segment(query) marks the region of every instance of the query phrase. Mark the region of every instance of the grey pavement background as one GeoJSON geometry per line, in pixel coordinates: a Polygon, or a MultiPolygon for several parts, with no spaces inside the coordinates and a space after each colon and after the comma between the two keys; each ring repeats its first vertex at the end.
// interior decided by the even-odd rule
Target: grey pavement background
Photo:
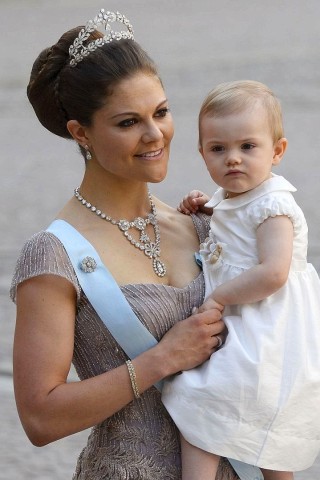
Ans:
{"type": "MultiPolygon", "coordinates": [[[[24,435],[14,406],[11,360],[15,310],[8,298],[9,285],[16,258],[23,243],[31,234],[47,226],[78,184],[83,172],[83,161],[72,143],[55,137],[40,126],[27,102],[25,92],[32,63],[41,49],[54,43],[63,32],[92,18],[101,7],[125,13],[134,25],[136,38],[158,63],[171,105],[176,127],[168,179],[160,185],[152,186],[152,191],[174,206],[189,189],[196,187],[212,193],[212,185],[197,151],[197,113],[204,95],[216,84],[228,80],[250,78],[267,83],[282,99],[286,135],[289,140],[289,149],[277,173],[284,174],[298,189],[296,197],[304,211],[309,225],[310,236],[309,259],[320,272],[320,211],[318,205],[320,174],[319,162],[320,138],[320,30],[319,26],[320,0],[197,0],[90,0],[0,0],[0,10],[2,41],[0,45],[0,157],[1,166],[0,187],[0,223],[1,227],[0,258],[1,265],[0,290],[0,480],[66,480],[71,478],[77,456],[85,442],[87,431],[40,449],[32,446],[24,435]]],[[[296,475],[296,480],[320,480],[320,456],[312,468],[296,475]]]]}

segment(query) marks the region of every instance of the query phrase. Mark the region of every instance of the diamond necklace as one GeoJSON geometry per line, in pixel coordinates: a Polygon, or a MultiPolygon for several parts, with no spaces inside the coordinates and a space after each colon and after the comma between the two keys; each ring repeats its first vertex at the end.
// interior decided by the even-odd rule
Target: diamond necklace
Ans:
{"type": "Polygon", "coordinates": [[[120,230],[128,241],[137,248],[144,252],[145,255],[151,259],[154,271],[159,277],[163,277],[166,273],[166,266],[160,259],[160,231],[156,215],[156,209],[150,193],[148,190],[148,195],[152,212],[148,214],[146,218],[138,217],[134,218],[131,222],[125,219],[116,220],[104,213],[85,199],[83,197],[77,187],[74,192],[75,197],[85,206],[99,217],[109,222],[113,225],[117,225],[120,230]],[[145,230],[148,224],[153,225],[155,240],[153,243],[145,230]],[[139,241],[136,241],[129,233],[129,229],[134,228],[139,231],[140,235],[139,241]]]}

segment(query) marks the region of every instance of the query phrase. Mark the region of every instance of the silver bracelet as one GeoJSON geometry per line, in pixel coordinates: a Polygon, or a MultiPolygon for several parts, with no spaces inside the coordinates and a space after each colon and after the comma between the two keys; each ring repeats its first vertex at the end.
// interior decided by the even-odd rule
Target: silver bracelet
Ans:
{"type": "Polygon", "coordinates": [[[139,389],[137,383],[135,370],[133,365],[131,361],[127,359],[126,364],[127,366],[130,379],[132,388],[134,395],[135,399],[139,399],[140,398],[140,394],[139,389]]]}

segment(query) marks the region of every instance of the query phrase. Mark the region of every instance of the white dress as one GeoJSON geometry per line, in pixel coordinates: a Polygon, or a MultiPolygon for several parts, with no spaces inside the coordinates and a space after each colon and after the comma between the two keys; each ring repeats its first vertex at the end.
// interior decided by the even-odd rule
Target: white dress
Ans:
{"type": "Polygon", "coordinates": [[[294,225],[293,257],[288,282],[277,292],[261,302],[225,308],[225,319],[229,332],[225,345],[201,366],[181,374],[166,382],[162,397],[164,404],[186,440],[204,450],[264,468],[278,470],[296,471],[305,469],[312,465],[320,449],[320,280],[313,266],[307,263],[307,226],[304,215],[291,194],[296,189],[281,176],[274,175],[255,189],[240,196],[225,200],[222,189],[218,190],[208,204],[214,208],[209,237],[200,249],[208,296],[216,286],[237,276],[257,263],[256,229],[265,219],[279,215],[287,215],[294,225]],[[212,257],[218,258],[215,263],[209,262],[212,257]]]}

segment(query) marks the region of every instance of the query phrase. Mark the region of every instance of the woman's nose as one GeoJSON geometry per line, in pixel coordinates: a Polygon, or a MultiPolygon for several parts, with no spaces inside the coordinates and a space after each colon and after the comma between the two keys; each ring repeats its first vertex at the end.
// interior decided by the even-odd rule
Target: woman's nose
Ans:
{"type": "Polygon", "coordinates": [[[161,130],[158,125],[154,122],[152,122],[146,126],[145,130],[142,136],[142,139],[144,143],[148,143],[157,141],[162,139],[163,138],[163,134],[161,130]]]}

